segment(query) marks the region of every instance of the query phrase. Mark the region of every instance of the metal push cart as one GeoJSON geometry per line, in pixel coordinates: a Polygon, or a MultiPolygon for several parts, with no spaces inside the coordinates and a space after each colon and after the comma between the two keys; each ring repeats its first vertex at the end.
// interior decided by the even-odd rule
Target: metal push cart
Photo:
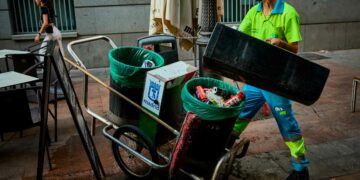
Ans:
{"type": "MultiPolygon", "coordinates": [[[[150,176],[154,169],[168,169],[172,156],[171,151],[168,155],[158,151],[149,138],[137,127],[129,124],[121,125],[115,124],[101,115],[98,114],[89,107],[88,102],[89,95],[88,90],[89,77],[111,92],[114,93],[154,120],[154,121],[168,130],[178,139],[180,134],[178,130],[170,126],[162,120],[128,98],[108,85],[106,82],[104,82],[89,72],[83,63],[73,50],[73,46],[100,40],[104,40],[108,42],[113,49],[117,47],[111,39],[105,36],[96,36],[70,42],[67,47],[69,52],[75,61],[75,63],[71,60],[64,58],[66,62],[78,69],[84,74],[84,105],[87,112],[92,116],[91,131],[94,135],[95,125],[95,121],[99,120],[107,125],[102,130],[103,135],[110,140],[111,140],[113,153],[116,160],[121,169],[129,176],[139,178],[146,178],[150,176]],[[112,136],[111,131],[115,131],[112,136]]],[[[213,172],[209,177],[213,179],[226,179],[230,172],[231,172],[232,164],[235,158],[240,158],[245,156],[249,144],[249,140],[242,140],[232,148],[230,150],[226,149],[224,151],[224,155],[219,159],[213,172]]],[[[186,171],[179,169],[179,171],[194,179],[202,179],[201,177],[186,171]]]]}

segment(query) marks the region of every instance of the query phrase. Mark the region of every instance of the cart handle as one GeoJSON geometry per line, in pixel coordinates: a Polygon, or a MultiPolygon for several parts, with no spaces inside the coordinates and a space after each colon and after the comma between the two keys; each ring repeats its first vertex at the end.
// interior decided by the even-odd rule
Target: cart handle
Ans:
{"type": "MultiPolygon", "coordinates": [[[[84,103],[86,111],[91,115],[92,115],[93,119],[91,123],[91,135],[95,135],[95,118],[99,120],[108,125],[113,123],[99,115],[90,109],[88,105],[88,75],[84,72],[88,70],[87,69],[86,67],[74,51],[73,48],[74,45],[83,44],[89,42],[100,40],[104,40],[108,42],[112,48],[116,48],[117,46],[109,37],[100,35],[101,36],[95,36],[87,38],[71,41],[67,46],[68,51],[69,53],[75,61],[78,66],[74,65],[73,61],[70,63],[69,60],[64,57],[64,59],[68,61],[73,67],[78,67],[80,66],[85,71],[82,71],[84,74],[84,95],[83,93],[84,99],[84,103]]],[[[113,124],[114,128],[117,128],[117,126],[113,124]]],[[[81,70],[79,67],[78,69],[81,71],[81,70]]]]}
{"type": "Polygon", "coordinates": [[[70,54],[74,59],[78,65],[85,69],[88,69],[85,66],[73,50],[72,47],[74,45],[78,44],[82,44],[88,42],[94,41],[101,40],[101,39],[106,41],[110,44],[112,48],[116,48],[117,46],[109,37],[105,36],[93,36],[95,37],[91,37],[77,40],[73,41],[70,42],[67,46],[68,51],[70,54]]]}

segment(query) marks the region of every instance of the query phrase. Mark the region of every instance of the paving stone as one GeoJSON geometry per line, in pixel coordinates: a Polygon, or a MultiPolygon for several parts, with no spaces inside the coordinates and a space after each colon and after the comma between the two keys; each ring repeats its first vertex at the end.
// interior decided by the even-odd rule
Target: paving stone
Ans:
{"type": "Polygon", "coordinates": [[[238,178],[243,179],[285,179],[287,174],[276,162],[272,160],[272,158],[269,153],[262,153],[262,154],[250,156],[246,156],[240,160],[236,160],[234,164],[234,168],[232,172],[232,175],[238,178]]]}
{"type": "MultiPolygon", "coordinates": [[[[352,77],[360,74],[358,57],[350,57],[360,53],[360,49],[335,52],[325,54],[329,59],[315,62],[330,69],[330,75],[319,100],[311,106],[307,106],[294,102],[295,114],[303,133],[308,151],[307,156],[311,162],[309,168],[311,179],[359,179],[360,165],[360,110],[350,114],[350,108],[352,77]],[[352,59],[350,64],[342,59],[352,59]]],[[[249,138],[251,142],[248,155],[244,159],[234,162],[232,174],[229,179],[284,179],[290,171],[290,159],[288,150],[284,143],[274,118],[266,120],[252,122],[241,136],[249,138]]],[[[48,170],[47,164],[44,164],[44,179],[94,179],[89,162],[86,156],[79,137],[70,114],[65,100],[59,100],[58,105],[58,141],[51,144],[50,148],[51,160],[56,166],[53,171],[48,170]]],[[[38,128],[34,128],[24,131],[23,137],[9,133],[4,134],[6,141],[0,141],[0,179],[35,179],[37,163],[38,128]]],[[[96,121],[96,134],[93,138],[102,163],[107,174],[106,179],[127,179],[113,158],[109,141],[100,133],[105,124],[96,121]]],[[[96,111],[104,115],[108,112],[108,101],[109,91],[90,79],[89,90],[89,105],[93,106],[96,111]]],[[[82,105],[83,91],[82,76],[80,72],[73,80],[76,93],[82,105]]],[[[107,68],[94,70],[95,74],[107,83],[109,79],[109,72],[107,68]]],[[[49,117],[49,129],[52,137],[54,127],[54,121],[49,117]]],[[[87,120],[92,118],[85,112],[84,114],[87,120]]]]}

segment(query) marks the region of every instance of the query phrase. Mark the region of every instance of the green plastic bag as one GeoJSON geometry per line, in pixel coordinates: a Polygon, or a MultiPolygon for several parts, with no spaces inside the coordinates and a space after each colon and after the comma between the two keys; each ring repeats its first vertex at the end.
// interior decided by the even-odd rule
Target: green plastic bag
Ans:
{"type": "Polygon", "coordinates": [[[199,85],[206,87],[211,88],[216,86],[217,87],[228,91],[234,95],[239,92],[239,89],[223,81],[211,78],[195,78],[188,81],[184,86],[182,90],[181,95],[182,100],[184,109],[189,112],[192,112],[202,119],[205,120],[222,120],[234,117],[239,116],[240,112],[244,104],[244,100],[239,104],[235,106],[227,107],[220,107],[216,105],[211,104],[207,104],[199,100],[192,95],[195,94],[195,87],[199,85]]]}
{"type": "Polygon", "coordinates": [[[124,86],[128,88],[140,88],[144,87],[146,72],[153,69],[160,67],[164,65],[164,60],[162,56],[155,52],[147,50],[143,48],[130,46],[122,46],[117,48],[109,50],[108,56],[110,67],[110,73],[111,77],[115,82],[117,84],[124,86]],[[142,68],[141,66],[145,60],[152,60],[155,64],[155,66],[150,68],[142,68]]]}

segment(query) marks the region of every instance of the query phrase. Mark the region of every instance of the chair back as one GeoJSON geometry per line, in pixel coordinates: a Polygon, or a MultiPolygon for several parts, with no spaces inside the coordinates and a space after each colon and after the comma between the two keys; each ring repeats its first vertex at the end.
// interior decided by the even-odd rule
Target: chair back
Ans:
{"type": "MultiPolygon", "coordinates": [[[[37,63],[37,60],[36,55],[30,53],[28,54],[15,54],[7,55],[6,61],[9,61],[7,60],[12,59],[13,69],[14,71],[22,73],[32,67],[37,63]]],[[[33,69],[29,70],[26,74],[30,76],[37,77],[37,72],[36,68],[31,68],[33,69]]]]}
{"type": "Polygon", "coordinates": [[[30,128],[38,125],[38,121],[32,117],[31,111],[28,100],[26,94],[26,90],[19,89],[11,91],[0,92],[0,113],[1,117],[0,124],[0,132],[11,132],[18,131],[30,128]]]}

